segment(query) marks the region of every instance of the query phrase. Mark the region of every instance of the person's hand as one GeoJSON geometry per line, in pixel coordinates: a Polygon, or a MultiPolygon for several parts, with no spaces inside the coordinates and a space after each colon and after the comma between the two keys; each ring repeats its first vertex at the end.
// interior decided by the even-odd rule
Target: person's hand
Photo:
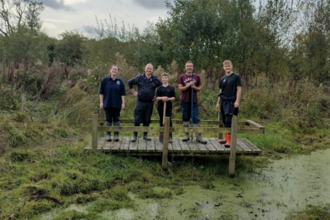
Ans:
{"type": "Polygon", "coordinates": [[[121,109],[124,110],[125,108],[125,104],[122,104],[121,109]]]}
{"type": "Polygon", "coordinates": [[[190,86],[194,86],[196,84],[194,83],[196,82],[192,81],[187,84],[190,86]]]}
{"type": "Polygon", "coordinates": [[[100,103],[100,109],[103,109],[103,103],[100,103]]]}
{"type": "Polygon", "coordinates": [[[217,103],[216,106],[216,110],[219,111],[219,103],[217,103]]]}
{"type": "Polygon", "coordinates": [[[166,102],[168,101],[168,97],[163,97],[163,101],[166,102]]]}
{"type": "Polygon", "coordinates": [[[237,108],[239,107],[239,102],[236,101],[234,104],[234,107],[237,108]]]}
{"type": "Polygon", "coordinates": [[[134,91],[133,94],[136,98],[138,96],[138,92],[136,91],[134,91]]]}

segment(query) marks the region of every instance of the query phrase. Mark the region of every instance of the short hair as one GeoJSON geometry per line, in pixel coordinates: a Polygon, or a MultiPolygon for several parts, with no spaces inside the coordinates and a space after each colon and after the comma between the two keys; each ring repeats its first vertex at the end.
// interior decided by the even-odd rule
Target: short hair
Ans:
{"type": "Polygon", "coordinates": [[[225,64],[229,65],[228,64],[232,65],[232,62],[229,60],[225,60],[223,63],[223,65],[227,65],[225,64]]]}
{"type": "Polygon", "coordinates": [[[151,65],[154,70],[154,65],[153,67],[152,63],[148,63],[148,65],[147,63],[145,67],[148,67],[146,66],[151,65]]]}
{"type": "Polygon", "coordinates": [[[185,64],[185,65],[189,63],[193,64],[193,62],[191,61],[187,61],[185,64]]]}
{"type": "Polygon", "coordinates": [[[117,67],[119,72],[119,67],[116,65],[111,65],[110,70],[114,67],[117,67]]]}
{"type": "Polygon", "coordinates": [[[165,76],[169,78],[169,74],[165,72],[164,71],[161,75],[162,77],[165,76]]]}

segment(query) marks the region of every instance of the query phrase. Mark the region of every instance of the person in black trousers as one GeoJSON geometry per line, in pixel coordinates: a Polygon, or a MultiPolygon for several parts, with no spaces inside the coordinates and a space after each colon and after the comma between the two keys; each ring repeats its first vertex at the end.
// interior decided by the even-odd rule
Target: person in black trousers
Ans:
{"type": "MultiPolygon", "coordinates": [[[[162,83],[157,77],[153,75],[153,65],[149,63],[146,65],[144,74],[141,74],[129,80],[128,81],[128,85],[133,95],[137,97],[136,103],[134,111],[134,126],[140,126],[141,123],[143,123],[143,126],[149,126],[153,109],[155,97],[155,92],[157,87],[159,87],[162,83]],[[138,91],[134,91],[133,85],[137,85],[138,91]]],[[[131,141],[136,143],[137,139],[138,132],[134,132],[133,137],[131,141]]],[[[144,132],[143,139],[149,141],[152,139],[148,137],[148,132],[144,132]]]]}
{"type": "MultiPolygon", "coordinates": [[[[165,72],[161,74],[161,79],[163,84],[157,88],[156,96],[156,100],[158,100],[157,108],[159,116],[160,121],[160,127],[165,126],[163,125],[164,107],[164,102],[166,102],[166,109],[165,116],[170,117],[170,127],[172,127],[172,103],[175,99],[175,92],[174,87],[168,84],[169,78],[169,74],[165,72]]],[[[159,142],[163,142],[164,133],[162,132],[159,137],[159,142]]],[[[172,143],[173,141],[172,137],[172,133],[170,133],[169,136],[169,143],[172,143]]]]}
{"type": "MultiPolygon", "coordinates": [[[[125,98],[126,94],[125,90],[125,86],[122,80],[117,76],[119,69],[117,65],[112,65],[109,72],[109,75],[103,78],[101,82],[99,90],[100,98],[100,109],[104,109],[106,117],[105,126],[112,126],[112,121],[115,126],[120,126],[120,111],[125,109],[125,98]]],[[[119,132],[114,132],[114,141],[119,141],[119,132]]],[[[106,140],[111,142],[111,132],[107,132],[106,140]]]]}

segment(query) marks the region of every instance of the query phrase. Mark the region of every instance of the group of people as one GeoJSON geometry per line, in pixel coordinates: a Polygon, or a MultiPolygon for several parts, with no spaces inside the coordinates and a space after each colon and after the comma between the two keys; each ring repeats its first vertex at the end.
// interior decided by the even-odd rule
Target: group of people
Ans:
{"type": "MultiPolygon", "coordinates": [[[[138,75],[127,82],[132,94],[137,97],[134,112],[134,126],[140,126],[141,122],[145,126],[149,126],[154,105],[154,101],[158,99],[157,108],[160,126],[163,126],[163,119],[164,115],[171,118],[170,125],[172,128],[172,103],[175,99],[175,90],[173,86],[169,85],[169,74],[165,72],[161,74],[161,81],[153,73],[154,69],[152,64],[148,63],[145,68],[145,73],[138,75]],[[137,91],[132,87],[137,84],[137,91]],[[163,107],[166,101],[166,108],[163,107]]],[[[106,117],[105,126],[111,126],[120,126],[120,111],[125,109],[125,97],[126,95],[124,82],[118,77],[119,67],[115,65],[112,65],[108,76],[102,79],[99,90],[100,98],[100,108],[104,109],[106,117]]],[[[233,66],[230,60],[223,61],[223,68],[226,73],[219,81],[219,89],[218,100],[216,106],[216,110],[221,111],[221,118],[223,123],[226,128],[231,128],[232,115],[238,115],[239,102],[241,94],[241,80],[238,74],[232,72],[233,66]]],[[[199,110],[197,93],[201,91],[202,87],[201,79],[199,75],[193,73],[194,67],[192,61],[187,61],[185,65],[186,73],[180,75],[177,82],[181,95],[181,107],[183,126],[189,128],[191,120],[194,127],[200,127],[199,110]]],[[[223,139],[218,141],[229,148],[231,136],[226,133],[223,139]]],[[[203,144],[208,142],[202,138],[201,133],[196,133],[196,141],[203,144]]],[[[138,132],[134,132],[131,142],[137,142],[138,132]]],[[[152,140],[145,131],[142,138],[147,141],[152,140]]],[[[185,133],[185,137],[181,141],[186,142],[190,140],[189,133],[185,133]]],[[[112,141],[111,132],[107,132],[106,141],[112,141]]],[[[114,134],[114,141],[119,141],[119,135],[117,131],[114,134]]],[[[162,142],[164,137],[162,132],[158,139],[162,142]]],[[[172,133],[169,134],[169,142],[172,143],[172,133]]]]}

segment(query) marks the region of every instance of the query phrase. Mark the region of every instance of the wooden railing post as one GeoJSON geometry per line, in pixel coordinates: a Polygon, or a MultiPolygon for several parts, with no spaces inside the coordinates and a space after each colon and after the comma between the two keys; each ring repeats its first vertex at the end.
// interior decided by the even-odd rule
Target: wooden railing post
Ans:
{"type": "Polygon", "coordinates": [[[162,163],[162,169],[166,171],[168,170],[168,149],[169,137],[170,121],[170,117],[165,117],[164,130],[163,148],[162,163]]]}
{"type": "Polygon", "coordinates": [[[236,156],[237,138],[237,134],[238,120],[237,116],[233,116],[232,120],[231,131],[231,141],[230,150],[229,167],[229,175],[233,177],[234,175],[235,177],[235,164],[236,156]]]}
{"type": "MultiPolygon", "coordinates": [[[[218,127],[220,128],[221,126],[220,127],[221,119],[221,109],[219,105],[218,119],[219,123],[218,127]]],[[[218,139],[223,139],[224,135],[223,133],[218,133],[218,139]]]]}
{"type": "Polygon", "coordinates": [[[97,149],[98,139],[98,114],[93,114],[92,121],[92,147],[93,149],[97,149]]]}

